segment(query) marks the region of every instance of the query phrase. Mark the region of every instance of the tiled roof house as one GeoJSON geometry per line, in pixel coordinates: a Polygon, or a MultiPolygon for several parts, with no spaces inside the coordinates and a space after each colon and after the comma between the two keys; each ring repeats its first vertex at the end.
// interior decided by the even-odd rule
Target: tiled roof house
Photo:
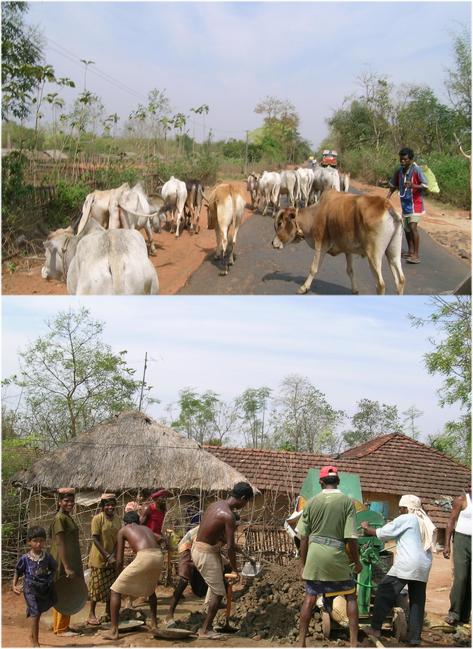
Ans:
{"type": "Polygon", "coordinates": [[[324,464],[333,463],[342,471],[359,474],[364,499],[370,501],[387,501],[389,505],[389,515],[392,519],[398,514],[398,500],[401,495],[409,493],[419,496],[422,500],[425,508],[439,529],[445,528],[449,517],[449,510],[439,504],[459,495],[472,478],[470,469],[436,450],[407,436],[392,432],[346,451],[335,457],[307,453],[220,447],[206,447],[206,449],[238,470],[263,493],[275,492],[293,503],[310,468],[318,468],[324,464]]]}

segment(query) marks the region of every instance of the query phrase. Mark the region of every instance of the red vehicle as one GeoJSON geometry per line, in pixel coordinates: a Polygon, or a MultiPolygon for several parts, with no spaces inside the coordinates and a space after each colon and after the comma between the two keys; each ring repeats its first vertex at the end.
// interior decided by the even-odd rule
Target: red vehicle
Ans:
{"type": "Polygon", "coordinates": [[[333,150],[325,149],[327,150],[323,150],[322,155],[321,162],[321,166],[325,167],[329,166],[335,168],[337,167],[337,159],[338,155],[337,151],[333,150]]]}

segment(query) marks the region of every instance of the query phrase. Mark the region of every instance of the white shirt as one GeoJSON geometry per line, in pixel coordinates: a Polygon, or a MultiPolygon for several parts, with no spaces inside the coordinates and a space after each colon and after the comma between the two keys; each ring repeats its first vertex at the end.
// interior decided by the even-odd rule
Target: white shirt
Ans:
{"type": "Polygon", "coordinates": [[[462,509],[458,517],[455,529],[455,531],[462,534],[471,536],[472,532],[472,503],[470,495],[466,493],[466,497],[467,505],[465,509],[462,509]]]}
{"type": "Polygon", "coordinates": [[[418,520],[416,514],[404,514],[399,516],[389,523],[376,530],[377,537],[383,542],[388,540],[395,539],[397,543],[395,559],[393,565],[387,574],[393,576],[403,579],[427,582],[432,562],[432,555],[430,550],[424,551],[418,520]]]}

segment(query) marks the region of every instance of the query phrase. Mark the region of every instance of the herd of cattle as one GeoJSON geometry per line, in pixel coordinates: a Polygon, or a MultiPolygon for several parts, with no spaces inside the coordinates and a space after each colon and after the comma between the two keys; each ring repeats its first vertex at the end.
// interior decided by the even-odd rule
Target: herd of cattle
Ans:
{"type": "MultiPolygon", "coordinates": [[[[65,280],[69,294],[158,294],[159,286],[156,270],[148,257],[156,255],[153,233],[159,233],[165,224],[178,238],[184,228],[198,235],[202,206],[208,206],[208,229],[215,229],[217,245],[215,259],[222,259],[224,276],[234,262],[237,233],[242,221],[246,204],[246,197],[241,183],[219,183],[205,195],[203,185],[198,179],[185,182],[172,176],[162,187],[160,193],[147,195],[140,183],[131,188],[127,183],[110,190],[92,192],[86,197],[81,214],[74,226],[52,232],[44,243],[46,256],[41,277],[65,280]],[[139,232],[139,228],[145,230],[147,245],[139,232]]],[[[399,294],[403,293],[404,279],[401,264],[402,220],[388,200],[376,196],[348,194],[350,176],[331,168],[316,167],[248,175],[247,187],[251,200],[251,208],[264,215],[271,209],[276,233],[271,244],[278,250],[290,242],[304,239],[315,252],[307,279],[299,289],[299,293],[307,293],[326,253],[335,256],[344,252],[353,294],[358,292],[353,271],[352,254],[366,256],[375,279],[378,294],[385,293],[385,284],[381,272],[382,257],[386,255],[399,294]],[[282,207],[284,195],[286,206],[282,207]]]]}

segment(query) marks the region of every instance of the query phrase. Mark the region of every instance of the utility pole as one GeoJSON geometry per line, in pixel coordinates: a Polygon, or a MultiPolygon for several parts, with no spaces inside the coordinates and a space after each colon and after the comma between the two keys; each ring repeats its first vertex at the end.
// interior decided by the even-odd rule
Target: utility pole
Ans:
{"type": "Polygon", "coordinates": [[[142,381],[140,398],[139,403],[138,410],[141,411],[143,396],[145,381],[146,372],[147,366],[147,352],[145,352],[144,368],[143,373],[142,381]]]}
{"type": "Polygon", "coordinates": [[[249,131],[247,130],[244,132],[246,133],[245,152],[245,159],[244,174],[247,175],[248,159],[248,135],[249,131]]]}
{"type": "Polygon", "coordinates": [[[91,60],[87,60],[81,59],[81,62],[84,63],[85,68],[84,75],[84,92],[86,92],[86,78],[88,66],[95,63],[95,62],[91,60]]]}

